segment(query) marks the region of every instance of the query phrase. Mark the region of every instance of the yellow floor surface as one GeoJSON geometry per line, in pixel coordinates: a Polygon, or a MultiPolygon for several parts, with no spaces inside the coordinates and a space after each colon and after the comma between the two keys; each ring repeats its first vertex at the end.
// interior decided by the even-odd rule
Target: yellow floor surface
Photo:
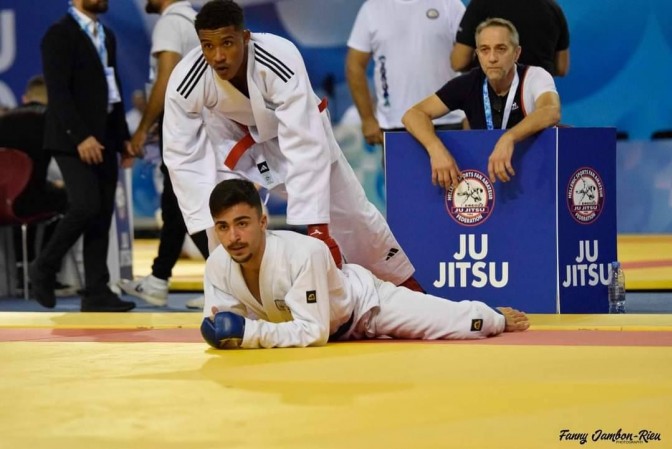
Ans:
{"type": "Polygon", "coordinates": [[[633,235],[618,235],[618,254],[626,273],[626,288],[632,290],[672,290],[672,234],[633,235]]]}
{"type": "MultiPolygon", "coordinates": [[[[532,315],[528,342],[504,345],[506,335],[478,343],[376,342],[331,344],[321,348],[223,351],[209,350],[204,343],[134,342],[118,343],[94,341],[81,342],[0,341],[0,448],[140,449],[193,448],[327,449],[518,448],[624,447],[610,440],[591,441],[594,435],[629,434],[646,448],[672,448],[672,344],[629,346],[544,344],[544,336],[559,330],[601,336],[666,336],[672,327],[672,316],[559,316],[532,315]],[[559,437],[586,433],[587,444],[559,437]],[[641,442],[642,434],[651,438],[647,445],[641,442]],[[621,329],[587,331],[581,329],[621,329]]],[[[164,328],[190,332],[198,327],[198,314],[113,314],[1,313],[0,331],[51,329],[55,334],[66,329],[139,329],[154,333],[164,328]]]]}
{"type": "MultiPolygon", "coordinates": [[[[618,256],[622,263],[626,274],[626,289],[631,290],[672,290],[672,234],[624,234],[618,236],[618,256]]],[[[170,289],[174,291],[195,291],[202,290],[202,280],[204,261],[184,258],[178,261],[171,279],[170,289]]],[[[134,275],[143,276],[151,273],[152,262],[157,252],[158,240],[134,240],[133,253],[134,275]]]]}

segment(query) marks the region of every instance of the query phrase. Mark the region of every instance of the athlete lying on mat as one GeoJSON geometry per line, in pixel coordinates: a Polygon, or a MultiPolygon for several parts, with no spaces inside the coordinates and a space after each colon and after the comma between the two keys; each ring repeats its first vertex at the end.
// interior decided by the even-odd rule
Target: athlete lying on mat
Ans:
{"type": "Polygon", "coordinates": [[[338,269],[325,242],[295,232],[267,230],[267,217],[264,213],[258,192],[252,182],[241,180],[226,180],[217,185],[210,196],[209,204],[220,245],[212,252],[206,263],[204,284],[205,304],[201,333],[210,346],[221,349],[319,346],[331,341],[387,337],[405,339],[471,339],[497,335],[505,331],[522,331],[530,327],[526,315],[514,309],[502,307],[497,311],[478,301],[455,302],[410,290],[376,278],[370,271],[358,265],[345,263],[338,269]]]}

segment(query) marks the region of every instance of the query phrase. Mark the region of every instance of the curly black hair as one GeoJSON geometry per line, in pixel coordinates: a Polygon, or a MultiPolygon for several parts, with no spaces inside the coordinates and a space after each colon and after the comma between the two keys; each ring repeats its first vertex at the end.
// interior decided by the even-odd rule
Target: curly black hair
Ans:
{"type": "Polygon", "coordinates": [[[197,32],[201,30],[214,30],[225,27],[232,26],[237,30],[242,30],[244,27],[244,16],[242,8],[238,4],[231,0],[213,0],[206,2],[197,15],[195,22],[195,27],[197,32]]]}

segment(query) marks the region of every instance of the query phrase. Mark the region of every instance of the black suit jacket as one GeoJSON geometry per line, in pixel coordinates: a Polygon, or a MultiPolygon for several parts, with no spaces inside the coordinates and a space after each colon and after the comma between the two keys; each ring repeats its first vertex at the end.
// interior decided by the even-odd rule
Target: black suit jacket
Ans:
{"type": "MultiPolygon", "coordinates": [[[[125,118],[125,110],[122,102],[114,104],[112,111],[108,113],[108,88],[104,69],[96,49],[91,40],[72,16],[68,14],[49,28],[42,40],[41,46],[42,60],[49,101],[45,124],[44,147],[56,152],[77,154],[77,145],[89,136],[93,136],[109,150],[122,152],[124,141],[130,138],[125,118]]],[[[105,27],[106,44],[108,55],[108,66],[113,67],[117,78],[117,84],[121,90],[116,63],[116,40],[114,34],[109,28],[105,27]]]]}

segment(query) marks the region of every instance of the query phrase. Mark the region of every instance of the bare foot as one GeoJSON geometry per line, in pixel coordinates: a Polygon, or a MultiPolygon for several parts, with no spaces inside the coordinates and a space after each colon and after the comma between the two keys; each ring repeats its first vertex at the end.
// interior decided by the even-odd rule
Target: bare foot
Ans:
{"type": "Polygon", "coordinates": [[[509,307],[498,307],[497,309],[502,313],[505,318],[505,332],[512,332],[523,331],[529,328],[530,323],[525,313],[509,307]]]}

